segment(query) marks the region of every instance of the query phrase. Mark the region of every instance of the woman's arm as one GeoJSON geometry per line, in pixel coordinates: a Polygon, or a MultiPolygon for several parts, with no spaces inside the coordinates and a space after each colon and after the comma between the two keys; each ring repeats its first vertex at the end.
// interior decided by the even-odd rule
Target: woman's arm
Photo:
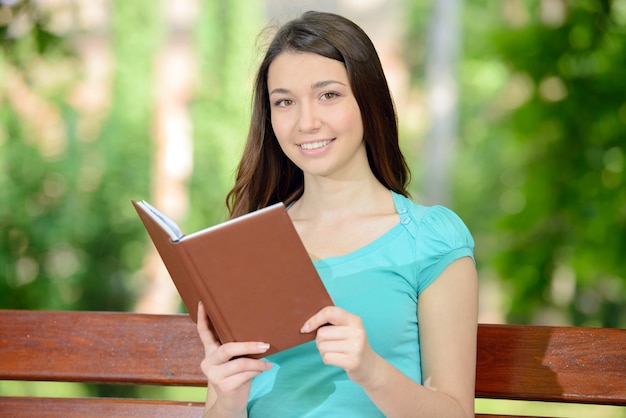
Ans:
{"type": "Polygon", "coordinates": [[[417,384],[371,349],[359,317],[335,307],[326,308],[311,318],[303,328],[304,333],[319,327],[316,340],[324,362],[344,369],[350,378],[364,389],[370,398],[387,417],[474,417],[474,399],[478,290],[476,270],[472,259],[465,257],[450,264],[438,278],[420,295],[418,311],[423,381],[424,385],[417,384]],[[335,326],[321,326],[329,323],[335,326]]]}
{"type": "Polygon", "coordinates": [[[449,395],[468,417],[474,416],[478,302],[478,279],[474,263],[468,256],[451,263],[438,278],[421,295],[418,309],[420,322],[420,339],[423,379],[433,390],[449,395]]]}
{"type": "Polygon", "coordinates": [[[197,329],[205,350],[205,357],[201,363],[201,368],[208,380],[207,397],[203,418],[240,418],[247,417],[247,404],[252,378],[273,366],[271,363],[239,356],[264,353],[269,348],[268,344],[257,342],[228,343],[220,345],[209,329],[207,317],[204,308],[200,302],[198,309],[197,329]]]}

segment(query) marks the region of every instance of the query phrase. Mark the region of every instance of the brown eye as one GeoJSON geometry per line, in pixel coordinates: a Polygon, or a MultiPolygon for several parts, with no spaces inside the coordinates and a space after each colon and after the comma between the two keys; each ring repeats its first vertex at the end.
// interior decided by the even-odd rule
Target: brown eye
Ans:
{"type": "Polygon", "coordinates": [[[338,96],[338,93],[334,92],[327,92],[322,95],[322,100],[331,100],[338,96]]]}
{"type": "Polygon", "coordinates": [[[275,105],[281,107],[287,107],[293,105],[293,101],[290,99],[282,99],[275,102],[275,105]]]}

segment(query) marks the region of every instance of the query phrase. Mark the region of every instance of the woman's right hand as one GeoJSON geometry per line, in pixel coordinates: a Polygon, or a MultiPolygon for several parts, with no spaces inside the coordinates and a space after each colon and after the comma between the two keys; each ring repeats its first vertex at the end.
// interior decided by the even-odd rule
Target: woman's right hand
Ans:
{"type": "Polygon", "coordinates": [[[234,342],[221,345],[209,329],[207,315],[201,302],[198,307],[197,330],[204,346],[205,356],[201,364],[201,369],[208,379],[208,392],[204,417],[246,416],[246,409],[252,378],[272,367],[271,363],[265,361],[244,357],[251,354],[261,354],[269,350],[269,345],[261,342],[234,342]]]}

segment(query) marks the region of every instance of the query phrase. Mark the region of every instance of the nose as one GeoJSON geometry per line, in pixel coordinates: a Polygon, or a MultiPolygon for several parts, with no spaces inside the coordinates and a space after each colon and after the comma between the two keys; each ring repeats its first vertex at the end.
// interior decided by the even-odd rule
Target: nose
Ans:
{"type": "Polygon", "coordinates": [[[318,113],[314,105],[306,103],[300,105],[299,108],[298,130],[301,132],[314,132],[318,130],[321,126],[321,121],[318,113]]]}

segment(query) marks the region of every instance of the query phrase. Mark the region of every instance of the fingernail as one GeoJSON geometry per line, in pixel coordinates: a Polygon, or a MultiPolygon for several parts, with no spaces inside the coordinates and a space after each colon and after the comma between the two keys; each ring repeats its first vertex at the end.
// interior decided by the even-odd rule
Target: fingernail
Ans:
{"type": "Polygon", "coordinates": [[[301,329],[300,332],[303,333],[308,333],[310,331],[310,327],[308,323],[305,323],[301,329]]]}
{"type": "Polygon", "coordinates": [[[264,343],[259,343],[258,346],[259,350],[266,351],[270,348],[270,344],[264,343]]]}

